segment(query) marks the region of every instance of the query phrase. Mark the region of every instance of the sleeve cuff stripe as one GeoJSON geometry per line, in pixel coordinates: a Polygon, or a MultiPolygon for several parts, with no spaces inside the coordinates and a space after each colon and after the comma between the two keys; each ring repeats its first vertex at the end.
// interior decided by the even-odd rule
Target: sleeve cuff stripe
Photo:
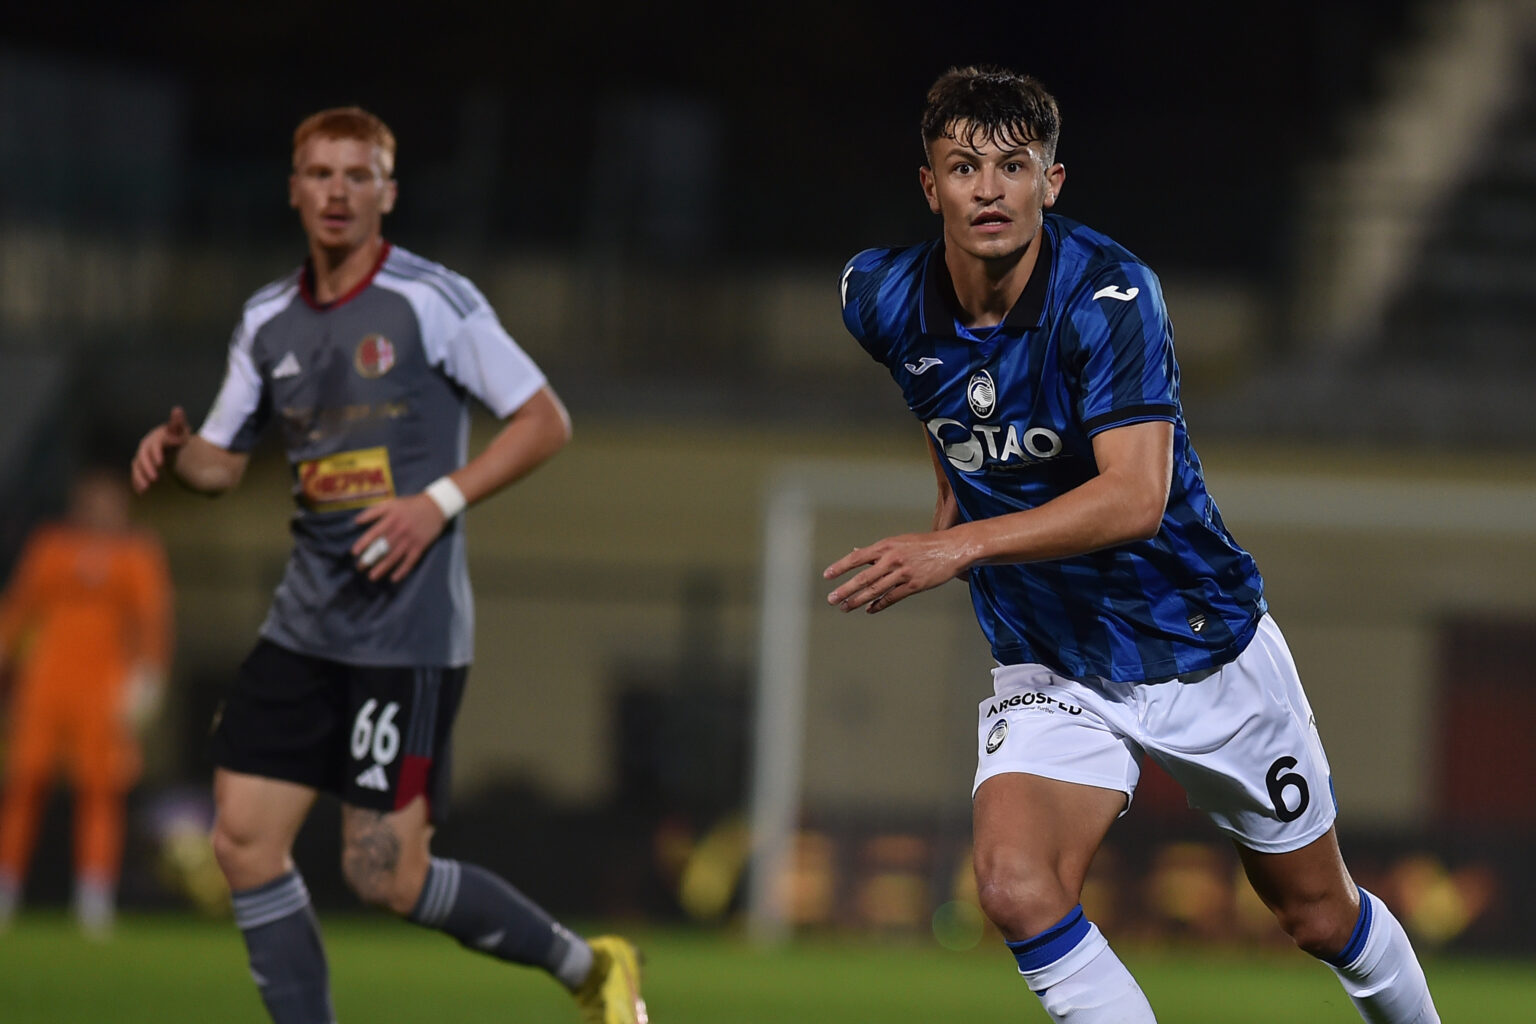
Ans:
{"type": "Polygon", "coordinates": [[[1156,420],[1176,421],[1177,417],[1177,407],[1170,404],[1150,404],[1116,409],[1085,421],[1083,427],[1089,433],[1095,433],[1112,426],[1123,425],[1139,421],[1156,420]]]}

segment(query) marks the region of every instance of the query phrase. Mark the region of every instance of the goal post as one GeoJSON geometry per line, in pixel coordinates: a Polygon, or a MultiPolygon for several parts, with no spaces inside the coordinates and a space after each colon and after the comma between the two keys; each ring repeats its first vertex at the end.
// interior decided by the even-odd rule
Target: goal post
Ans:
{"type": "Polygon", "coordinates": [[[747,900],[748,934],[755,941],[772,944],[789,938],[790,926],[781,881],[788,871],[800,815],[810,621],[816,599],[811,583],[820,581],[820,566],[814,564],[817,518],[829,510],[922,512],[931,508],[936,494],[933,474],[905,462],[882,464],[865,461],[808,460],[785,465],[769,480],[764,503],[758,665],[750,807],[752,841],[747,900]]]}

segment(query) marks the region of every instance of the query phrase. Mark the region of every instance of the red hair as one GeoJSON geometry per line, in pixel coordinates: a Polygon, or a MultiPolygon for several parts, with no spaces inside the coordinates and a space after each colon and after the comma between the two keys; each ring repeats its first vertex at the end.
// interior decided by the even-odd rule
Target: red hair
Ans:
{"type": "Polygon", "coordinates": [[[357,106],[348,106],[322,110],[304,119],[295,130],[293,138],[293,156],[296,170],[299,154],[305,143],[312,138],[354,139],[372,144],[378,149],[381,168],[386,178],[393,177],[397,141],[388,126],[377,116],[357,106]]]}

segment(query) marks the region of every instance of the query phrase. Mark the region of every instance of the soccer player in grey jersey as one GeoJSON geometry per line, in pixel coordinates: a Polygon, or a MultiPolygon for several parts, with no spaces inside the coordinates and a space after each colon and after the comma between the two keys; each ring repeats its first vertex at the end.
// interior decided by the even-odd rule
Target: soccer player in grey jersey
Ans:
{"type": "Polygon", "coordinates": [[[512,341],[481,294],[466,279],[384,241],[381,220],[395,204],[394,137],[381,120],[358,108],[336,108],[309,117],[295,131],[290,196],[309,241],[305,267],[259,291],[248,301],[230,344],[226,377],[208,417],[196,435],[179,407],[143,438],[132,465],[133,486],[142,493],[168,469],[188,488],[215,496],[238,484],[259,431],[276,418],[293,474],[293,552],[257,642],[226,697],[214,731],[216,821],[212,836],[263,1001],[276,1024],[329,1024],[334,1018],[318,925],[290,849],[320,789],[342,798],[343,873],[358,896],[500,959],[542,967],[569,988],[591,1024],[645,1024],[634,946],[612,935],[584,941],[485,868],[430,855],[429,836],[445,810],[451,730],[472,652],[473,615],[461,517],[465,508],[521,478],[563,447],[571,435],[567,412],[535,363],[512,341]],[[467,461],[468,395],[479,400],[505,423],[486,448],[467,461]]]}

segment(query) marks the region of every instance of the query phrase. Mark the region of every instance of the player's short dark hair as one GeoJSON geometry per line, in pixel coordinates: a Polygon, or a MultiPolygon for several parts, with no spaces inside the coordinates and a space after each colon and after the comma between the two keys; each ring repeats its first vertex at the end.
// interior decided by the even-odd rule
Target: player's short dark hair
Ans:
{"type": "Polygon", "coordinates": [[[1060,114],[1056,100],[1035,78],[993,66],[953,67],[940,76],[928,90],[921,125],[925,153],[941,137],[973,146],[985,142],[1012,147],[1038,141],[1044,147],[1045,165],[1053,165],[1060,129],[1060,114]],[[963,122],[964,138],[956,134],[963,122]]]}
{"type": "Polygon", "coordinates": [[[313,114],[303,120],[296,129],[293,138],[293,155],[296,169],[299,153],[309,138],[353,139],[372,144],[378,148],[383,172],[386,178],[393,176],[396,151],[395,136],[386,124],[374,114],[357,106],[328,108],[313,114]]]}

